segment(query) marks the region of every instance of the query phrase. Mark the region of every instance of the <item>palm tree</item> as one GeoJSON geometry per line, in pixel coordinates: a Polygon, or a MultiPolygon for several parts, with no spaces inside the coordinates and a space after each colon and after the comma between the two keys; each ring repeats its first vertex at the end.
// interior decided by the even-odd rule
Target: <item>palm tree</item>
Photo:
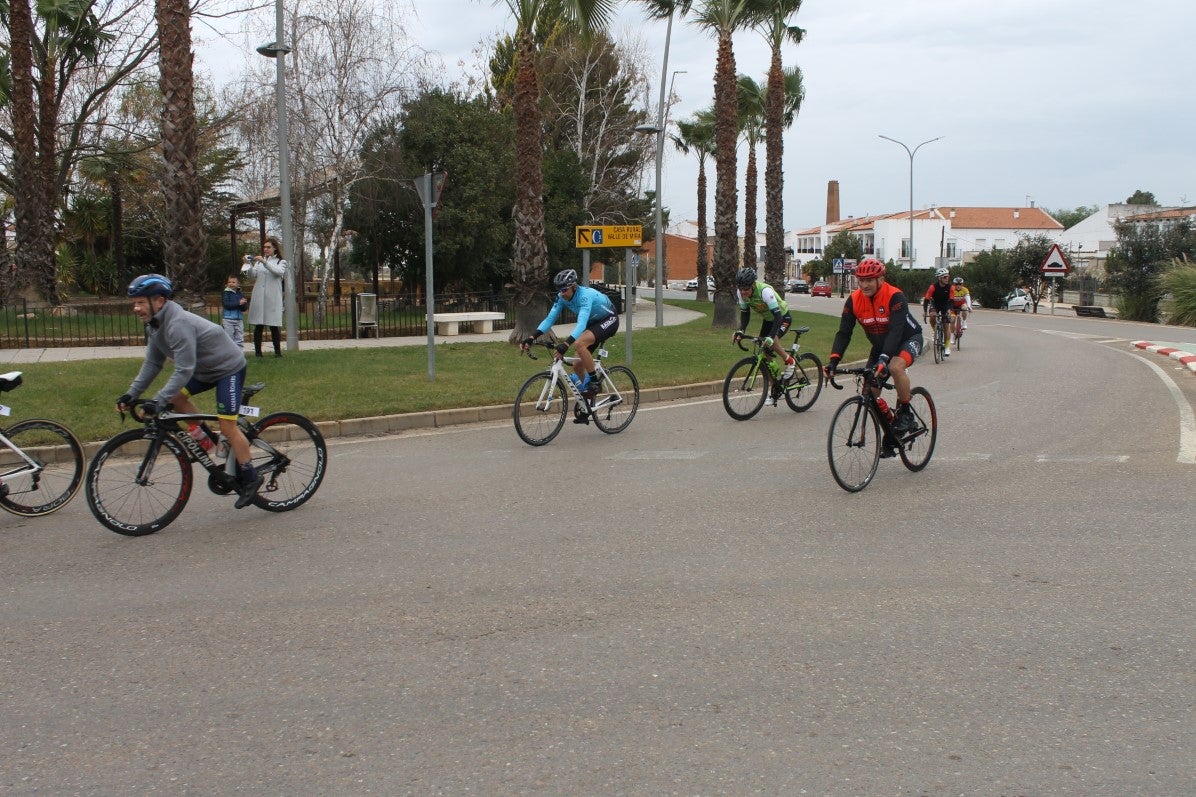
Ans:
{"type": "Polygon", "coordinates": [[[739,75],[738,80],[738,97],[740,130],[747,148],[744,184],[745,188],[744,201],[743,260],[745,265],[754,266],[756,261],[756,238],[758,179],[756,153],[757,144],[764,135],[765,90],[749,76],[739,75]]]}
{"type": "Polygon", "coordinates": [[[548,277],[548,265],[543,198],[543,157],[540,85],[536,66],[538,47],[535,35],[537,23],[558,13],[585,34],[605,29],[615,6],[614,0],[503,0],[516,20],[516,46],[513,108],[515,129],[515,201],[513,211],[515,234],[513,249],[512,279],[514,286],[515,326],[509,339],[514,343],[533,330],[543,318],[546,307],[544,293],[548,277]]]}
{"type": "Polygon", "coordinates": [[[731,328],[739,322],[732,288],[735,274],[740,261],[737,230],[736,141],[738,134],[738,97],[735,60],[732,42],[734,32],[758,21],[772,0],[702,0],[695,18],[698,25],[714,33],[718,41],[714,85],[716,186],[715,191],[715,232],[714,275],[716,287],[713,326],[731,328]]]}
{"type": "Polygon", "coordinates": [[[781,47],[786,42],[800,44],[806,32],[801,28],[789,25],[788,20],[799,11],[802,0],[774,0],[770,11],[758,26],[770,45],[771,54],[765,113],[766,162],[765,175],[766,217],[766,254],[765,271],[766,279],[771,285],[784,284],[785,264],[783,214],[783,144],[782,131],[792,125],[804,99],[804,89],[801,71],[797,66],[787,71],[782,68],[781,47]]]}
{"type": "MultiPolygon", "coordinates": [[[[13,177],[15,244],[14,263],[17,280],[26,280],[32,275],[37,264],[34,248],[36,237],[34,230],[41,212],[40,208],[41,196],[37,188],[33,66],[32,54],[33,28],[32,14],[28,0],[11,0],[9,10],[10,68],[11,75],[10,98],[13,129],[13,177]]],[[[7,283],[5,290],[10,292],[15,286],[7,283]]],[[[57,303],[55,295],[51,300],[57,303]]]]}
{"type": "Polygon", "coordinates": [[[679,135],[669,136],[678,150],[684,154],[688,154],[692,151],[697,155],[699,163],[697,186],[697,299],[703,301],[707,300],[706,276],[709,272],[706,209],[707,181],[705,165],[708,156],[712,154],[714,149],[714,128],[712,110],[697,113],[692,120],[678,122],[679,135]]]}
{"type": "Polygon", "coordinates": [[[207,241],[203,224],[198,159],[198,139],[194,100],[193,53],[190,26],[190,5],[188,0],[155,0],[155,10],[159,39],[160,88],[164,103],[161,125],[165,173],[163,189],[165,204],[166,239],[164,243],[164,258],[168,275],[174,280],[176,289],[188,294],[202,293],[207,241]]]}

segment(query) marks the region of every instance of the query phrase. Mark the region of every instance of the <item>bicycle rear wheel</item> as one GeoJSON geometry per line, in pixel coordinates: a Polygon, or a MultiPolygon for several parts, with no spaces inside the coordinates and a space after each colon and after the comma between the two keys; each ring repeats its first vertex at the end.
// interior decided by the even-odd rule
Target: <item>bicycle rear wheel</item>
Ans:
{"type": "Polygon", "coordinates": [[[937,412],[931,396],[925,388],[919,386],[912,389],[910,407],[917,421],[916,427],[901,438],[900,456],[904,465],[911,471],[919,471],[924,468],[932,456],[937,438],[937,412]]]}
{"type": "Polygon", "coordinates": [[[538,446],[547,444],[559,433],[564,424],[568,409],[568,396],[565,386],[559,381],[552,390],[551,372],[541,372],[531,376],[520,388],[513,409],[513,417],[516,430],[520,438],[529,445],[538,446]]]}
{"type": "Polygon", "coordinates": [[[785,399],[790,408],[796,412],[803,412],[811,407],[819,396],[823,386],[824,377],[821,362],[817,356],[811,353],[804,353],[797,357],[794,373],[784,389],[785,399]]]}
{"type": "Polygon", "coordinates": [[[327,468],[327,453],[325,441],[315,424],[304,416],[288,412],[282,412],[269,415],[251,426],[247,432],[254,466],[264,480],[253,500],[254,505],[267,511],[282,512],[296,508],[312,497],[322,482],[327,468]]]}
{"type": "Polygon", "coordinates": [[[630,424],[638,409],[640,392],[638,382],[632,371],[624,366],[614,366],[606,370],[600,394],[594,399],[592,412],[595,424],[602,431],[609,434],[614,434],[622,431],[630,424]]]}
{"type": "Polygon", "coordinates": [[[88,466],[85,495],[89,508],[98,521],[111,531],[128,536],[143,536],[159,531],[179,516],[188,501],[193,483],[191,464],[182,446],[170,436],[157,437],[158,433],[146,428],[127,430],[116,435],[101,447],[88,466]]]}
{"type": "Polygon", "coordinates": [[[739,361],[732,367],[725,380],[723,390],[723,403],[728,415],[737,420],[747,420],[754,416],[762,407],[765,399],[771,388],[770,376],[767,370],[759,367],[760,360],[755,357],[747,357],[739,361]]]}
{"type": "Polygon", "coordinates": [[[828,458],[833,477],[840,487],[850,492],[857,492],[863,489],[871,482],[878,468],[882,441],[879,422],[862,397],[856,396],[843,402],[834,415],[828,435],[827,446],[828,458]]]}
{"type": "Polygon", "coordinates": [[[0,449],[0,475],[7,477],[0,486],[0,505],[14,514],[30,517],[49,514],[59,509],[72,499],[82,483],[84,467],[84,453],[81,444],[68,428],[54,421],[36,419],[19,422],[4,432],[13,445],[36,463],[36,468],[10,448],[0,449]]]}

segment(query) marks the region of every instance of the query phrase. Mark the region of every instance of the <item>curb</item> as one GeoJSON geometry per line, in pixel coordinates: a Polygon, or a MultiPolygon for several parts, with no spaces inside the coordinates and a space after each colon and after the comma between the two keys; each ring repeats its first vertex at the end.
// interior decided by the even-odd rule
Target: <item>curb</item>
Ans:
{"type": "MultiPolygon", "coordinates": [[[[493,422],[511,419],[514,405],[505,404],[468,408],[459,408],[320,422],[315,423],[325,438],[383,435],[418,429],[430,429],[482,422],[493,422]]],[[[640,405],[721,394],[723,380],[709,382],[640,389],[640,405]]]]}
{"type": "Polygon", "coordinates": [[[1185,366],[1191,373],[1196,373],[1196,354],[1163,344],[1158,344],[1146,341],[1133,341],[1131,345],[1137,348],[1152,352],[1175,359],[1185,366]]]}

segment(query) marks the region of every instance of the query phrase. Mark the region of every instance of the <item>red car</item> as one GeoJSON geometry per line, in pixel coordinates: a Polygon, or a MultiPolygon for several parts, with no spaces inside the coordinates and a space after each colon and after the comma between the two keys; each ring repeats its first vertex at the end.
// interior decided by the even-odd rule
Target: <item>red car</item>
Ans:
{"type": "Polygon", "coordinates": [[[830,298],[832,296],[832,292],[830,284],[824,281],[819,280],[814,283],[811,288],[811,295],[815,297],[822,296],[830,298]]]}

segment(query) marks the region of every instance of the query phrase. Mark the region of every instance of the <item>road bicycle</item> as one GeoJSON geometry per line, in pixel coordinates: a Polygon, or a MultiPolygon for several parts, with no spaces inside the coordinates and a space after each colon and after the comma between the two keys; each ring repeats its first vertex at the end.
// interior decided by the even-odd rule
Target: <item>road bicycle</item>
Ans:
{"type": "MultiPolygon", "coordinates": [[[[945,361],[947,348],[947,330],[952,328],[951,317],[948,311],[935,311],[934,316],[932,348],[935,364],[945,361]]],[[[928,320],[924,317],[924,321],[928,320]]]]}
{"type": "Polygon", "coordinates": [[[952,312],[952,338],[954,347],[957,352],[961,350],[962,346],[963,326],[963,315],[961,310],[957,309],[952,312]]]}
{"type": "MultiPolygon", "coordinates": [[[[601,381],[599,393],[589,401],[583,396],[565,368],[576,363],[576,357],[555,358],[549,368],[528,378],[519,390],[513,408],[514,425],[520,438],[529,445],[542,446],[554,439],[564,425],[569,406],[569,396],[573,397],[574,421],[587,425],[591,419],[602,432],[612,435],[622,431],[630,424],[638,409],[640,394],[638,381],[630,369],[622,365],[606,367],[601,362],[609,353],[600,347],[594,360],[596,373],[601,381]]],[[[548,340],[538,343],[551,351],[556,345],[548,340]]],[[[539,359],[528,349],[527,356],[531,359],[539,359]]]]}
{"type": "Polygon", "coordinates": [[[787,380],[782,379],[782,365],[771,348],[764,346],[762,337],[750,337],[754,347],[750,350],[739,340],[735,341],[740,349],[751,354],[734,364],[725,379],[722,394],[724,407],[729,415],[736,420],[747,420],[757,414],[769,396],[777,403],[782,396],[794,412],[804,412],[814,404],[821,392],[824,378],[821,360],[812,353],[799,353],[801,335],[809,331],[809,326],[791,330],[796,337],[789,351],[795,360],[794,374],[787,380]]]}
{"type": "MultiPolygon", "coordinates": [[[[878,379],[874,368],[838,369],[837,374],[855,376],[858,394],[845,400],[836,411],[831,422],[827,443],[828,459],[834,480],[846,491],[857,492],[866,488],[876,474],[880,459],[899,455],[906,468],[916,472],[926,467],[933,453],[937,437],[937,414],[933,400],[926,389],[920,386],[912,388],[910,408],[915,418],[914,426],[902,435],[892,429],[892,411],[879,395],[879,391],[895,389],[888,382],[888,378],[878,379]]],[[[837,390],[843,389],[831,374],[829,382],[837,390]]]]}
{"type": "MultiPolygon", "coordinates": [[[[193,487],[193,462],[208,472],[208,489],[219,495],[236,494],[236,461],[224,436],[207,432],[214,439],[211,453],[190,433],[189,425],[219,422],[216,414],[178,413],[168,409],[154,415],[145,411],[152,401],[140,401],[130,408],[130,416],[144,427],[122,431],[105,443],[96,453],[86,472],[86,500],[94,516],[108,529],[127,536],[141,536],[157,532],[175,520],[185,507],[193,487]]],[[[260,411],[248,403],[265,386],[264,382],[244,387],[237,425],[250,443],[252,462],[263,481],[251,503],[266,511],[281,512],[298,508],[315,494],[326,474],[327,446],[315,423],[294,412],[278,412],[250,422],[260,411]]]]}
{"type": "MultiPolygon", "coordinates": [[[[45,419],[29,419],[0,430],[0,506],[14,514],[27,517],[47,515],[65,506],[76,494],[82,482],[84,459],[83,447],[71,431],[60,423],[45,419]]],[[[12,391],[22,384],[22,372],[14,371],[0,375],[0,393],[12,391]]],[[[9,416],[11,409],[0,403],[0,416],[9,416]]]]}

